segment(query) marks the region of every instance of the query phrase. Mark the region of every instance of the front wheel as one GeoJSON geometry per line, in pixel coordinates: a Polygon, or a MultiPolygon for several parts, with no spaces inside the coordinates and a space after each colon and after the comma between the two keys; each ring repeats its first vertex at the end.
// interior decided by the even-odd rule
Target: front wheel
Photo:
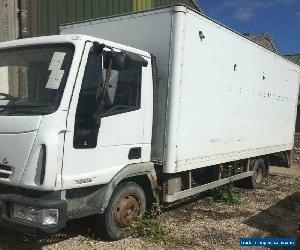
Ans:
{"type": "Polygon", "coordinates": [[[99,217],[98,226],[102,227],[108,237],[113,240],[119,240],[128,237],[130,234],[130,227],[135,220],[143,216],[145,212],[146,208],[146,198],[144,190],[140,186],[133,182],[128,182],[126,183],[122,183],[117,186],[111,198],[108,206],[104,214],[99,217]]]}

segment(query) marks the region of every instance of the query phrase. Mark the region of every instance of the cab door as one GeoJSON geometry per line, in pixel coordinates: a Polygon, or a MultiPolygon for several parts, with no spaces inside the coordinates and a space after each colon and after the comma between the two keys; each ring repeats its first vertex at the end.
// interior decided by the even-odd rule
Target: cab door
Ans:
{"type": "MultiPolygon", "coordinates": [[[[64,159],[63,163],[62,180],[64,189],[90,185],[103,184],[109,182],[114,175],[127,165],[151,160],[150,158],[151,133],[145,133],[144,123],[152,119],[152,115],[146,114],[146,103],[149,97],[142,98],[144,91],[151,86],[149,75],[151,73],[148,67],[144,67],[137,65],[133,65],[123,70],[112,70],[107,87],[106,95],[99,101],[99,84],[102,90],[107,71],[102,64],[105,60],[105,52],[100,54],[94,48],[92,43],[88,43],[84,53],[73,95],[67,120],[67,130],[65,138],[64,159]]],[[[148,132],[151,128],[147,125],[148,132]]]]}

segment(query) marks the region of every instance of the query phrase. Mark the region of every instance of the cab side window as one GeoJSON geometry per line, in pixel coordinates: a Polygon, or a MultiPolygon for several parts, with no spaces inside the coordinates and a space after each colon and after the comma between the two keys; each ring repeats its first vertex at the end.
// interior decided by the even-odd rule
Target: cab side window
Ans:
{"type": "MultiPolygon", "coordinates": [[[[127,69],[118,71],[114,70],[111,71],[111,75],[108,84],[106,93],[102,101],[101,106],[101,113],[102,117],[128,112],[136,110],[140,108],[141,82],[141,74],[142,70],[141,66],[134,65],[127,69]]],[[[107,71],[108,70],[104,69],[103,74],[103,79],[105,79],[107,71]]]]}
{"type": "Polygon", "coordinates": [[[102,56],[106,55],[100,55],[93,51],[93,48],[89,54],[83,79],[76,112],[75,119],[74,138],[73,142],[74,148],[95,148],[97,144],[100,122],[100,117],[105,117],[133,111],[140,109],[142,67],[138,65],[131,65],[127,68],[123,70],[111,70],[109,80],[106,85],[105,79],[108,69],[102,69],[102,56]]]}

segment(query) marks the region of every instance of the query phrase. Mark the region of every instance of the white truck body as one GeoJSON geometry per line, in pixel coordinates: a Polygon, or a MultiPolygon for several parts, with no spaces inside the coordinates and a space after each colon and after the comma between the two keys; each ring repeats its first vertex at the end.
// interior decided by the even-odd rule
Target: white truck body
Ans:
{"type": "Polygon", "coordinates": [[[90,35],[125,44],[147,51],[157,57],[159,75],[158,106],[154,122],[152,153],[152,160],[162,162],[165,173],[175,173],[208,166],[292,149],[293,145],[299,85],[299,67],[278,55],[257,44],[201,14],[196,13],[192,10],[183,6],[175,7],[80,23],[66,25],[61,27],[61,34],[70,34],[74,33],[90,35]],[[200,38],[201,33],[206,37],[200,38]]]}
{"type": "Polygon", "coordinates": [[[274,153],[291,150],[293,146],[300,76],[300,67],[203,15],[183,6],[176,6],[161,9],[61,26],[61,35],[20,40],[0,43],[0,226],[8,226],[18,230],[40,230],[54,233],[66,225],[66,221],[91,215],[103,214],[111,238],[118,239],[124,236],[124,229],[132,220],[133,208],[139,207],[138,212],[154,201],[169,203],[236,180],[259,177],[260,184],[268,169],[268,156],[274,153]],[[230,176],[224,176],[224,169],[234,169],[230,176]],[[121,229],[115,229],[121,223],[121,229]]]}

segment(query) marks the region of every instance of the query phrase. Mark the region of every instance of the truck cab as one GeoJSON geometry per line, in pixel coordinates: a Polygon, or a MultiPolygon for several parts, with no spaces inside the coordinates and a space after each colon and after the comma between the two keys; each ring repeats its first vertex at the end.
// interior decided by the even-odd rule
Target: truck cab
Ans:
{"type": "MultiPolygon", "coordinates": [[[[0,93],[0,142],[1,224],[14,228],[19,227],[33,230],[38,229],[48,232],[54,232],[65,226],[67,219],[82,217],[103,211],[113,190],[112,186],[117,184],[116,175],[126,167],[150,162],[153,105],[152,100],[152,78],[151,57],[149,53],[115,43],[81,35],[60,35],[48,37],[33,38],[2,43],[0,47],[0,70],[1,74],[0,93]],[[114,184],[110,183],[114,177],[114,184]],[[89,202],[85,202],[89,198],[89,202]]],[[[139,169],[143,173],[143,165],[139,169]]]]}

